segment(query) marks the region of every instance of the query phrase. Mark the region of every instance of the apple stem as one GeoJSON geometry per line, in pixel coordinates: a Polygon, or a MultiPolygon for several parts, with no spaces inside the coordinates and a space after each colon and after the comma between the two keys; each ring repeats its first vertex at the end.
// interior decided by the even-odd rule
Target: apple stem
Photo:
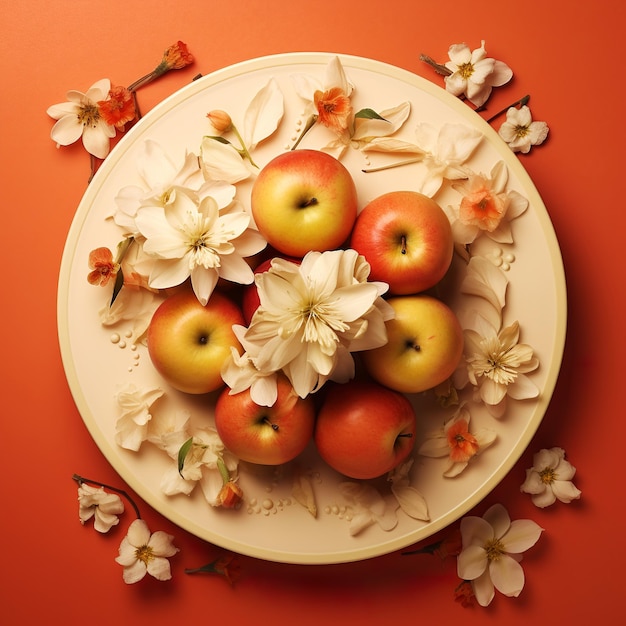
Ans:
{"type": "Polygon", "coordinates": [[[411,433],[402,433],[398,435],[398,437],[411,438],[413,437],[413,434],[411,433]]]}
{"type": "Polygon", "coordinates": [[[267,424],[271,426],[274,431],[278,431],[279,430],[279,426],[278,425],[273,423],[266,417],[264,417],[262,421],[267,424]]]}
{"type": "Polygon", "coordinates": [[[406,236],[404,235],[402,235],[401,240],[401,252],[404,256],[407,252],[406,243],[406,236]]]}
{"type": "Polygon", "coordinates": [[[406,343],[406,347],[412,349],[416,351],[420,351],[421,349],[420,345],[417,343],[411,341],[407,341],[406,343]]]}

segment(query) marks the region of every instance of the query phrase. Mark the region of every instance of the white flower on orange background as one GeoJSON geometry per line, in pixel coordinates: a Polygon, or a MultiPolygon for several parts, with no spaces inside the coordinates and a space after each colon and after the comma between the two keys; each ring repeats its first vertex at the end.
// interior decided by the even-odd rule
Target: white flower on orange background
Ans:
{"type": "Polygon", "coordinates": [[[519,563],[523,553],[534,545],[538,541],[543,529],[531,520],[521,520],[511,521],[507,510],[500,504],[495,504],[488,509],[482,517],[468,516],[461,519],[462,550],[457,559],[457,573],[461,579],[471,581],[476,598],[481,606],[489,605],[495,594],[494,588],[509,597],[517,597],[522,591],[525,581],[524,573],[519,563]]]}
{"type": "Polygon", "coordinates": [[[179,550],[173,543],[173,536],[162,531],[150,532],[146,522],[142,519],[136,519],[130,525],[127,534],[122,541],[119,550],[119,554],[115,561],[123,566],[123,578],[125,583],[132,584],[137,582],[144,578],[147,573],[160,581],[171,580],[171,567],[168,559],[176,554],[179,550]]]}
{"type": "Polygon", "coordinates": [[[106,123],[99,110],[98,102],[108,99],[111,84],[109,79],[101,79],[92,85],[85,93],[75,90],[67,91],[67,102],[52,105],[47,110],[47,114],[57,121],[51,130],[51,138],[60,146],[67,146],[82,138],[83,145],[90,154],[103,160],[108,154],[110,149],[110,139],[116,135],[115,126],[106,123]]]}
{"type": "Polygon", "coordinates": [[[577,469],[565,458],[565,451],[559,447],[554,447],[550,449],[542,449],[533,456],[533,467],[526,470],[526,478],[521,487],[522,492],[530,494],[533,502],[536,506],[542,508],[552,505],[557,499],[564,503],[569,503],[573,500],[580,498],[581,492],[572,482],[577,469]]]}
{"type": "Polygon", "coordinates": [[[104,488],[91,486],[81,482],[78,488],[79,512],[79,517],[81,524],[85,524],[89,519],[94,518],[94,527],[96,531],[103,533],[108,532],[112,526],[116,525],[120,522],[118,516],[124,512],[124,505],[119,495],[113,493],[105,492],[104,488]]]}
{"type": "Polygon", "coordinates": [[[525,105],[519,108],[511,107],[507,110],[506,116],[506,120],[499,129],[498,133],[514,152],[528,153],[533,145],[539,145],[544,142],[547,137],[549,130],[546,122],[540,121],[533,121],[529,107],[525,105]]]}
{"type": "Polygon", "coordinates": [[[478,107],[484,104],[490,96],[493,87],[504,85],[512,78],[513,72],[505,63],[488,57],[485,48],[485,42],[481,41],[481,47],[472,51],[465,43],[451,45],[448,51],[449,59],[444,65],[452,73],[444,78],[446,90],[456,96],[464,96],[473,104],[478,107]]]}

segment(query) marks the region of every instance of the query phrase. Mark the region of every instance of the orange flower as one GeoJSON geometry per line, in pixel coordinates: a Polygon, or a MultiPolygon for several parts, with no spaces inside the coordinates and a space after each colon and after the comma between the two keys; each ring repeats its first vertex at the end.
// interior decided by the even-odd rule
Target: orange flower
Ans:
{"type": "Polygon", "coordinates": [[[450,448],[450,459],[454,462],[464,463],[476,455],[479,449],[479,445],[475,437],[469,431],[469,425],[467,420],[459,419],[448,428],[446,432],[447,441],[450,448]]]}
{"type": "Polygon", "coordinates": [[[314,94],[314,103],[318,116],[318,122],[323,125],[340,134],[347,129],[350,116],[352,112],[352,108],[350,99],[340,87],[333,87],[326,91],[317,90],[314,94]]]}
{"type": "Polygon", "coordinates": [[[93,249],[89,254],[88,263],[89,267],[92,271],[89,272],[87,279],[90,284],[98,286],[106,286],[111,278],[116,276],[120,268],[119,264],[113,260],[113,256],[110,250],[104,247],[93,249]]]}
{"type": "Polygon", "coordinates": [[[200,573],[215,574],[221,576],[232,586],[239,577],[241,569],[240,562],[236,554],[228,552],[219,557],[213,561],[201,567],[189,569],[185,569],[185,573],[190,574],[196,574],[200,573]]]}
{"type": "Polygon", "coordinates": [[[234,508],[239,505],[243,498],[243,491],[234,481],[230,480],[225,482],[217,498],[219,505],[225,508],[234,508]]]}
{"type": "Polygon", "coordinates": [[[107,124],[114,126],[119,130],[123,130],[124,124],[136,118],[136,113],[135,100],[131,91],[122,86],[111,87],[108,99],[96,102],[101,116],[107,124]]]}
{"type": "Polygon", "coordinates": [[[467,580],[463,580],[456,588],[454,591],[454,597],[455,601],[460,603],[465,608],[475,607],[477,602],[474,593],[471,582],[467,580]]]}
{"type": "Polygon", "coordinates": [[[489,183],[481,176],[476,176],[469,181],[470,187],[470,191],[462,200],[460,205],[459,218],[461,222],[467,225],[475,226],[488,232],[492,232],[498,227],[506,209],[506,205],[503,198],[498,194],[494,194],[489,183]]]}
{"type": "Polygon", "coordinates": [[[162,63],[166,66],[164,71],[168,71],[172,69],[181,69],[193,63],[194,59],[193,55],[189,53],[187,45],[181,41],[178,41],[177,43],[169,47],[164,53],[162,63]]]}

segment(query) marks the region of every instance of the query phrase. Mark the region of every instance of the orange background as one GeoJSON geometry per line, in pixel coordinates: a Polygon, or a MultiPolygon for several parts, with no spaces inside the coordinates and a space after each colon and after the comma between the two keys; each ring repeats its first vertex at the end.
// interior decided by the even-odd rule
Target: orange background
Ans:
{"type": "Polygon", "coordinates": [[[0,40],[0,138],[2,189],[2,377],[1,525],[3,582],[0,586],[0,620],[4,624],[41,624],[55,616],[65,624],[164,624],[190,620],[203,623],[312,624],[432,623],[463,619],[465,624],[525,624],[537,616],[545,623],[609,623],[623,611],[621,566],[623,562],[622,378],[624,372],[622,199],[624,130],[622,60],[623,19],[619,0],[596,0],[576,8],[567,0],[549,2],[353,0],[332,3],[270,0],[231,0],[227,2],[152,0],[93,2],[85,0],[0,0],[3,34],[0,40]],[[103,76],[126,85],[157,65],[163,50],[178,39],[185,41],[196,58],[195,66],[170,74],[139,93],[144,112],[194,77],[255,56],[294,51],[328,51],[369,57],[400,66],[437,82],[441,79],[418,59],[421,52],[445,61],[449,44],[466,41],[473,49],[485,38],[489,55],[506,62],[515,73],[512,83],[495,91],[488,108],[494,112],[529,92],[533,118],[549,122],[549,140],[521,158],[545,201],[561,245],[568,282],[569,318],[564,364],[550,408],[530,447],[507,477],[473,512],[479,515],[493,502],[503,502],[514,518],[532,518],[546,530],[523,560],[527,585],[517,600],[497,594],[489,608],[464,609],[452,599],[458,581],[453,560],[392,554],[365,562],[327,566],[292,566],[241,557],[241,579],[231,588],[219,577],[184,575],[183,569],[210,561],[214,548],[179,529],[137,499],[150,528],[172,532],[181,551],[172,561],[173,579],[165,584],[149,578],[127,587],[114,560],[128,521],[103,536],[79,524],[73,472],[124,487],[88,434],[69,394],[59,353],[56,326],[56,289],[61,254],[73,214],[85,189],[90,159],[79,144],[58,151],[48,136],[53,122],[46,114],[47,106],[62,101],[68,88],[83,90],[103,76]],[[575,482],[583,493],[581,501],[539,509],[518,489],[535,451],[561,445],[578,471],[575,482]]]}

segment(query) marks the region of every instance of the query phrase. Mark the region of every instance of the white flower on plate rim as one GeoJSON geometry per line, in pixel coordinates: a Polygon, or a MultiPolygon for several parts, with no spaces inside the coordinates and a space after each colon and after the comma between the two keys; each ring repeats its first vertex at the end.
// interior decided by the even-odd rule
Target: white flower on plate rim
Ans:
{"type": "Polygon", "coordinates": [[[430,517],[427,504],[425,498],[419,491],[410,485],[409,473],[414,462],[413,457],[405,461],[388,473],[387,479],[391,484],[391,492],[396,499],[400,507],[406,514],[415,519],[423,521],[430,521],[430,517]]]}
{"type": "Polygon", "coordinates": [[[389,531],[396,527],[398,522],[396,511],[399,506],[398,500],[392,495],[384,497],[371,485],[364,482],[341,482],[338,486],[339,493],[346,499],[350,513],[347,517],[349,521],[349,532],[351,536],[355,536],[365,529],[373,524],[378,524],[383,531],[389,531]]]}
{"type": "MultiPolygon", "coordinates": [[[[224,136],[227,131],[220,130],[217,137],[208,135],[203,137],[200,150],[200,162],[203,175],[207,180],[222,181],[234,184],[247,179],[257,173],[258,167],[250,155],[258,145],[274,133],[281,122],[284,112],[284,102],[283,95],[275,79],[271,78],[255,95],[248,105],[244,113],[243,127],[241,136],[231,120],[230,130],[236,135],[239,147],[232,143],[224,136]]],[[[220,111],[221,114],[230,118],[227,113],[220,111]]],[[[212,131],[216,130],[211,123],[212,131]]]]}
{"type": "Polygon", "coordinates": [[[243,210],[222,209],[214,197],[209,195],[199,198],[178,189],[174,200],[166,206],[143,206],[137,212],[135,222],[140,233],[144,237],[143,252],[154,259],[149,278],[149,286],[159,289],[178,286],[190,278],[193,290],[200,302],[205,306],[219,278],[242,284],[250,284],[254,278],[253,271],[243,258],[257,253],[268,244],[258,232],[250,227],[250,215],[243,210]]]}
{"type": "Polygon", "coordinates": [[[92,155],[103,160],[108,155],[110,148],[110,139],[116,135],[115,127],[106,123],[100,113],[97,102],[108,99],[111,84],[109,79],[101,79],[93,84],[85,93],[75,90],[68,91],[66,95],[68,101],[50,106],[47,110],[47,114],[57,121],[51,130],[51,138],[60,146],[67,146],[81,138],[85,149],[92,155]]]}
{"type": "Polygon", "coordinates": [[[469,427],[471,416],[467,403],[463,402],[448,421],[442,427],[425,434],[425,438],[417,452],[421,455],[434,458],[448,457],[448,463],[443,473],[443,477],[450,478],[458,476],[468,465],[473,459],[495,442],[497,433],[491,429],[481,428],[471,433],[469,427]]]}
{"type": "Polygon", "coordinates": [[[464,96],[473,104],[478,107],[483,105],[489,97],[493,87],[501,86],[509,82],[513,75],[512,70],[503,62],[487,57],[484,39],[480,47],[472,51],[465,43],[451,45],[448,51],[449,59],[444,65],[452,73],[444,78],[446,90],[456,96],[464,96]]]}
{"type": "Polygon", "coordinates": [[[467,180],[453,183],[451,187],[463,196],[458,206],[445,208],[451,222],[455,242],[462,244],[470,244],[479,236],[483,234],[499,243],[513,243],[510,221],[520,216],[528,208],[528,200],[518,192],[514,190],[507,191],[508,172],[504,161],[498,161],[493,167],[489,175],[471,173],[467,180]]]}
{"type": "Polygon", "coordinates": [[[478,395],[492,415],[499,417],[503,415],[507,397],[519,400],[538,397],[539,390],[526,374],[535,370],[539,364],[530,345],[519,343],[520,329],[519,322],[516,321],[498,332],[493,328],[482,335],[477,330],[465,329],[465,359],[469,380],[477,389],[478,395]]]}
{"type": "Polygon", "coordinates": [[[179,550],[173,543],[173,536],[163,531],[158,531],[151,533],[146,522],[142,519],[135,519],[128,528],[127,534],[122,541],[119,548],[119,554],[114,561],[123,566],[123,581],[128,584],[133,584],[143,579],[147,573],[161,581],[171,580],[171,567],[168,559],[176,554],[179,550]]]}
{"type": "Polygon", "coordinates": [[[239,459],[226,450],[216,430],[212,428],[194,430],[192,437],[192,443],[186,456],[181,471],[178,467],[178,451],[188,438],[183,430],[173,436],[180,444],[173,455],[174,449],[171,445],[168,451],[173,461],[162,477],[160,487],[164,494],[170,496],[181,493],[188,495],[199,485],[206,500],[211,506],[220,506],[218,496],[224,484],[223,478],[218,465],[218,459],[222,461],[231,475],[235,476],[238,466],[239,459]]]}
{"type": "Polygon", "coordinates": [[[117,494],[106,492],[103,487],[94,487],[81,482],[78,487],[79,517],[81,524],[85,524],[89,519],[94,518],[94,529],[101,533],[107,533],[111,528],[119,523],[118,515],[124,513],[124,505],[119,495],[117,494]]]}
{"type": "Polygon", "coordinates": [[[141,447],[142,442],[148,438],[148,425],[152,417],[151,409],[153,404],[165,394],[160,388],[153,388],[139,389],[134,384],[130,383],[121,388],[115,395],[116,402],[121,411],[116,423],[115,442],[125,449],[136,451],[141,447]]]}
{"type": "Polygon", "coordinates": [[[548,449],[542,449],[533,456],[533,467],[526,470],[526,478],[520,489],[524,493],[531,494],[531,500],[538,508],[544,508],[553,504],[557,499],[564,503],[569,503],[573,500],[581,498],[581,491],[573,484],[572,480],[576,472],[576,468],[565,459],[565,451],[559,447],[555,447],[548,449]]]}
{"type": "MultiPolygon", "coordinates": [[[[302,398],[319,389],[328,380],[345,382],[354,376],[354,362],[351,351],[370,349],[384,344],[387,340],[385,322],[392,314],[392,309],[381,297],[388,289],[387,283],[367,282],[370,266],[354,249],[321,252],[311,251],[304,256],[300,265],[280,258],[273,259],[270,269],[256,276],[260,304],[246,330],[235,329],[247,350],[243,359],[226,365],[222,373],[228,386],[242,380],[232,365],[241,364],[248,372],[250,363],[265,376],[281,370],[290,381],[296,393],[302,398]]],[[[259,377],[251,377],[249,385],[259,377]]]]}
{"type": "Polygon", "coordinates": [[[478,603],[482,606],[489,606],[495,594],[494,588],[508,597],[518,597],[524,587],[525,579],[523,570],[519,563],[522,558],[522,553],[529,549],[538,541],[543,529],[531,520],[519,520],[511,521],[508,512],[502,504],[493,504],[482,517],[466,516],[461,521],[460,528],[462,539],[462,549],[457,558],[457,573],[461,579],[470,581],[478,603]]]}
{"type": "MultiPolygon", "coordinates": [[[[153,140],[149,139],[143,142],[136,158],[137,170],[142,184],[128,185],[119,190],[115,198],[117,208],[112,215],[114,222],[123,229],[126,236],[138,235],[134,219],[138,209],[143,205],[148,206],[165,206],[170,203],[175,195],[177,187],[197,191],[205,182],[198,162],[198,158],[195,154],[186,152],[182,164],[176,164],[167,153],[161,144],[153,140]]],[[[235,191],[233,187],[230,201],[234,196],[235,191]]]]}
{"type": "Polygon", "coordinates": [[[500,136],[514,152],[528,153],[533,145],[539,145],[544,142],[547,137],[549,130],[546,122],[540,121],[533,121],[529,107],[524,105],[519,108],[511,107],[507,110],[506,116],[506,120],[499,129],[498,133],[500,136]]]}

